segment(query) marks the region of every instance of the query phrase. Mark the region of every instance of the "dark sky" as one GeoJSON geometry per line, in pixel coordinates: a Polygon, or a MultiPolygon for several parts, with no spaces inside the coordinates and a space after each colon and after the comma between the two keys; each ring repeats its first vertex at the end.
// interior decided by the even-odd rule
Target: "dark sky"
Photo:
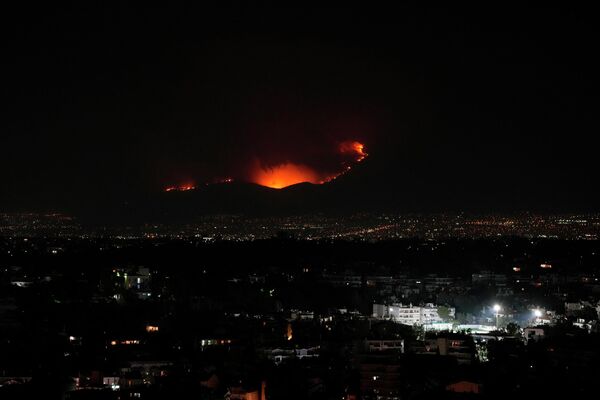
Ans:
{"type": "Polygon", "coordinates": [[[33,3],[2,12],[5,107],[1,121],[0,210],[66,210],[84,202],[100,207],[107,201],[145,198],[171,184],[187,181],[201,182],[228,176],[243,178],[253,159],[269,165],[289,161],[319,168],[330,168],[336,143],[345,140],[361,140],[370,155],[360,178],[353,181],[359,191],[370,191],[393,205],[423,201],[437,209],[534,210],[595,210],[599,208],[597,147],[599,94],[598,29],[592,10],[567,8],[474,8],[470,7],[369,9],[365,8],[223,8],[145,7],[125,1],[114,7],[74,2],[72,6],[35,8],[33,3]]]}

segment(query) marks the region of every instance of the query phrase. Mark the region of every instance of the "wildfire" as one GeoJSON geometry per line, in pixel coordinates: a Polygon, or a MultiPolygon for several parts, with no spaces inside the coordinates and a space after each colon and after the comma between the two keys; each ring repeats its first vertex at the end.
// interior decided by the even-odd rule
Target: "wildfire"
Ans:
{"type": "Polygon", "coordinates": [[[272,188],[279,189],[292,185],[305,182],[316,184],[323,184],[331,181],[346,173],[352,169],[352,164],[363,161],[368,155],[365,151],[365,145],[357,141],[346,141],[339,144],[338,150],[341,155],[352,155],[352,160],[344,162],[336,172],[322,173],[306,165],[288,162],[274,166],[266,167],[257,162],[252,173],[252,181],[258,184],[272,188]]]}
{"type": "Polygon", "coordinates": [[[357,141],[346,141],[341,143],[339,147],[339,151],[343,154],[354,153],[356,156],[355,161],[360,162],[365,159],[368,155],[364,150],[364,144],[357,141]]]}
{"type": "Polygon", "coordinates": [[[165,192],[180,191],[187,191],[196,189],[195,185],[191,184],[183,184],[185,185],[174,186],[170,186],[166,188],[165,187],[165,192]]]}
{"type": "Polygon", "coordinates": [[[311,168],[304,165],[291,163],[285,163],[271,167],[265,167],[257,165],[253,173],[252,179],[255,183],[272,188],[279,189],[302,182],[318,183],[322,182],[317,172],[311,168]]]}
{"type": "MultiPolygon", "coordinates": [[[[326,170],[317,168],[301,163],[297,163],[289,161],[274,165],[265,165],[257,159],[251,167],[248,174],[246,175],[248,180],[263,186],[276,189],[280,189],[300,183],[323,184],[334,180],[350,171],[356,163],[362,162],[368,155],[365,150],[364,144],[360,142],[351,140],[342,142],[334,150],[338,153],[330,161],[330,166],[326,170]],[[337,164],[337,168],[331,166],[337,164]]],[[[165,192],[178,192],[196,190],[196,184],[190,183],[177,185],[169,186],[164,189],[165,192]]],[[[225,176],[227,177],[213,179],[212,181],[203,183],[202,186],[208,186],[214,184],[225,184],[234,182],[234,178],[225,176]]]]}

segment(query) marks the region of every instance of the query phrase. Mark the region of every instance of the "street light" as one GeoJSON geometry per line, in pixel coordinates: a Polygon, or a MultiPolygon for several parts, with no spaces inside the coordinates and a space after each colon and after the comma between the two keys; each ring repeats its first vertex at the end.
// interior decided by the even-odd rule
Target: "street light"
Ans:
{"type": "Polygon", "coordinates": [[[494,304],[493,307],[493,309],[495,313],[496,324],[496,328],[498,328],[499,311],[500,312],[502,308],[499,304],[494,304]]]}

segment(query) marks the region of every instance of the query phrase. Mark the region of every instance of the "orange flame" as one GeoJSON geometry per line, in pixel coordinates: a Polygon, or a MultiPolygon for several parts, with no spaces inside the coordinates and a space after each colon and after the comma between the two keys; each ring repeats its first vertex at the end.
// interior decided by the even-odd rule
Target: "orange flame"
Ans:
{"type": "MultiPolygon", "coordinates": [[[[346,173],[352,169],[352,164],[342,163],[339,172],[326,174],[320,173],[312,168],[302,164],[297,164],[289,162],[270,167],[261,166],[258,161],[251,174],[251,180],[260,185],[272,188],[279,189],[292,185],[305,182],[316,184],[323,184],[331,181],[346,173]]],[[[357,141],[346,141],[339,144],[338,151],[342,154],[349,154],[353,156],[353,162],[362,162],[368,155],[365,151],[365,145],[357,141]]]]}
{"type": "Polygon", "coordinates": [[[364,150],[364,144],[357,141],[346,141],[341,143],[340,142],[339,150],[342,154],[353,153],[356,155],[355,161],[360,162],[365,159],[368,155],[364,150]]]}
{"type": "Polygon", "coordinates": [[[175,186],[170,186],[165,188],[165,192],[180,191],[187,191],[196,189],[195,185],[191,184],[185,184],[181,185],[175,186]]]}
{"type": "MultiPolygon", "coordinates": [[[[316,184],[323,184],[334,180],[351,170],[353,164],[363,161],[368,155],[365,151],[365,147],[363,143],[356,141],[344,141],[339,144],[338,149],[339,153],[345,156],[346,161],[341,163],[337,171],[330,170],[325,172],[316,170],[304,164],[300,164],[291,162],[286,162],[272,166],[264,166],[257,160],[250,171],[250,181],[269,188],[279,189],[296,184],[306,182],[316,184]]],[[[169,186],[164,189],[165,192],[179,191],[188,191],[196,189],[195,184],[191,183],[169,186]]],[[[234,179],[229,177],[213,180],[212,183],[231,183],[234,179]]],[[[203,185],[210,185],[211,183],[206,183],[203,185]]]]}
{"type": "Polygon", "coordinates": [[[304,165],[291,163],[286,163],[270,167],[264,167],[257,165],[254,170],[252,175],[252,179],[255,183],[272,188],[279,189],[292,185],[305,182],[316,183],[320,183],[319,175],[312,169],[304,165]]]}

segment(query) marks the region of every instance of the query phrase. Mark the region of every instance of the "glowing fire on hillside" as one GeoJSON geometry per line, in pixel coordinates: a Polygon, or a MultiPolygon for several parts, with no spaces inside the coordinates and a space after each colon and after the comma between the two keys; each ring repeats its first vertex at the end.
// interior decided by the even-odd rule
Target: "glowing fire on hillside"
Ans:
{"type": "Polygon", "coordinates": [[[339,154],[352,156],[351,162],[342,163],[338,172],[324,174],[317,171],[317,170],[306,165],[288,162],[272,166],[263,166],[258,163],[254,166],[251,177],[252,181],[260,185],[272,188],[279,189],[292,185],[306,182],[316,184],[322,184],[333,180],[353,169],[351,164],[361,162],[369,155],[365,151],[365,145],[357,141],[346,141],[339,144],[338,150],[339,154]]]}
{"type": "MultiPolygon", "coordinates": [[[[354,164],[362,162],[368,155],[365,150],[365,145],[361,142],[349,140],[339,143],[333,153],[336,159],[330,160],[333,164],[339,162],[338,167],[331,167],[324,171],[320,168],[316,168],[307,164],[288,161],[277,164],[263,164],[259,159],[255,159],[248,169],[247,180],[254,183],[267,187],[275,189],[281,189],[293,185],[301,183],[323,184],[334,180],[350,171],[354,164]]],[[[164,189],[165,192],[182,192],[196,189],[196,184],[187,183],[185,184],[175,185],[169,186],[164,189]]],[[[231,183],[235,180],[230,177],[214,179],[204,184],[205,185],[231,183]]]]}
{"type": "Polygon", "coordinates": [[[195,185],[191,184],[183,184],[185,185],[171,186],[170,186],[164,189],[165,192],[180,191],[186,191],[193,190],[196,188],[195,185]]]}

